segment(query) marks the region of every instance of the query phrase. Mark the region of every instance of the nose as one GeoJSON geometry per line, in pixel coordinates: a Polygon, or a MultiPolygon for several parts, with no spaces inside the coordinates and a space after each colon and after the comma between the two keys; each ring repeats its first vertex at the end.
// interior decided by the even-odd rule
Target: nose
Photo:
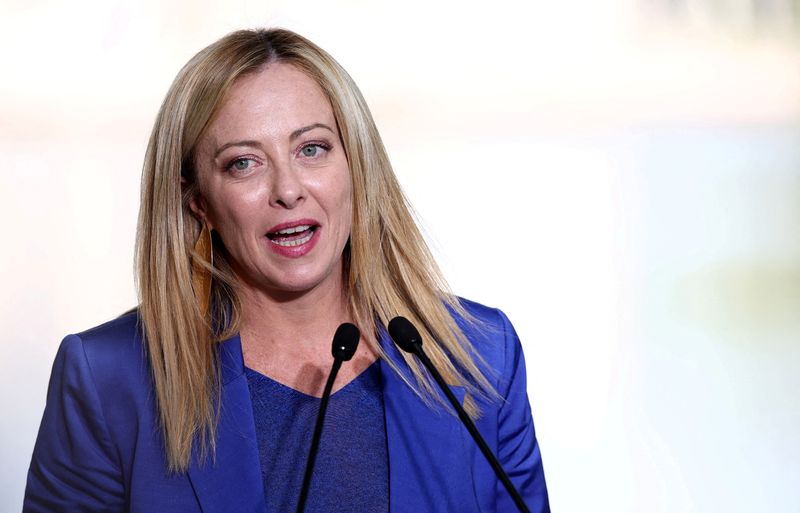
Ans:
{"type": "Polygon", "coordinates": [[[290,209],[294,208],[305,198],[305,190],[302,182],[299,178],[295,169],[286,163],[275,163],[272,174],[270,197],[270,205],[290,209]]]}

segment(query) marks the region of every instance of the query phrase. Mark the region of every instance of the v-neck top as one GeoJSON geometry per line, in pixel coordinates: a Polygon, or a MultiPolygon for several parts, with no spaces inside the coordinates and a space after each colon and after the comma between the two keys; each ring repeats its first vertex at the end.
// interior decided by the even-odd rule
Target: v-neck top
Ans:
{"type": "MultiPolygon", "coordinates": [[[[347,385],[333,394],[330,398],[305,509],[307,513],[327,513],[332,511],[365,512],[388,512],[389,493],[388,484],[388,456],[380,369],[379,362],[375,362],[347,385]]],[[[268,513],[294,513],[296,508],[320,403],[320,399],[295,390],[249,368],[245,368],[252,403],[262,476],[268,513]]]]}

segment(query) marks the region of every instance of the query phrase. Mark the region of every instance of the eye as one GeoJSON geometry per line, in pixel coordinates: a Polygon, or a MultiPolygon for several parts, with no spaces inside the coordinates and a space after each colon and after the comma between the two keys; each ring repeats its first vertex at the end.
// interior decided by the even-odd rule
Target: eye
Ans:
{"type": "Polygon", "coordinates": [[[255,161],[254,159],[242,157],[232,160],[227,166],[228,171],[243,171],[247,170],[255,165],[255,161]]]}
{"type": "Polygon", "coordinates": [[[324,143],[314,142],[316,143],[310,143],[305,145],[300,148],[300,155],[304,157],[311,158],[317,158],[323,155],[324,152],[330,150],[330,146],[324,143]]]}

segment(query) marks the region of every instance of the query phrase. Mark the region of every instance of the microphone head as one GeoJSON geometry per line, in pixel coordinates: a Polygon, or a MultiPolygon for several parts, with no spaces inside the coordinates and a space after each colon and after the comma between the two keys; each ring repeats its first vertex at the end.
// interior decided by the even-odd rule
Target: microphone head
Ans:
{"type": "Polygon", "coordinates": [[[337,329],[334,335],[332,346],[332,354],[335,360],[349,361],[354,355],[358,346],[360,337],[360,333],[357,327],[350,323],[342,323],[337,329]]]}
{"type": "Polygon", "coordinates": [[[421,349],[422,343],[422,338],[413,324],[404,317],[398,316],[391,320],[388,325],[388,330],[391,337],[400,348],[407,352],[415,354],[421,349]]]}

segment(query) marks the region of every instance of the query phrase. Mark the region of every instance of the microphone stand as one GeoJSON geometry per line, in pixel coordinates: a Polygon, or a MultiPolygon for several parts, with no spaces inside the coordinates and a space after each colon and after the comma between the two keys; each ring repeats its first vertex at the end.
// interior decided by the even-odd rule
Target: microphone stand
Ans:
{"type": "Polygon", "coordinates": [[[323,392],[309,452],[301,490],[297,506],[296,513],[303,513],[307,499],[322,432],[324,420],[333,385],[343,361],[348,361],[353,357],[359,341],[360,333],[354,325],[349,323],[342,323],[335,333],[332,345],[332,353],[335,358],[323,392]]]}

